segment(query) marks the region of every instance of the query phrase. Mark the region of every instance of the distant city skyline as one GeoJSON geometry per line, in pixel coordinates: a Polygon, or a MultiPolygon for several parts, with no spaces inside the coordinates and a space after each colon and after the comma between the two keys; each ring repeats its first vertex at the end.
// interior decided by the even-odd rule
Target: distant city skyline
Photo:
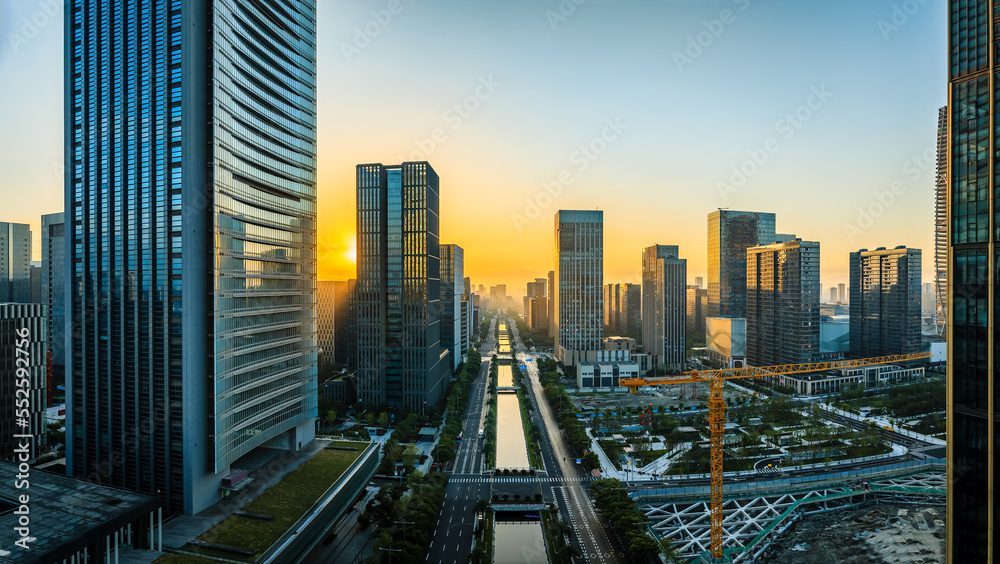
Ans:
{"type": "MultiPolygon", "coordinates": [[[[605,280],[616,283],[640,282],[642,248],[667,239],[683,247],[690,280],[707,272],[705,215],[720,207],[776,213],[782,232],[795,232],[824,245],[820,277],[825,287],[848,281],[849,252],[883,246],[933,249],[934,167],[937,109],[945,104],[945,4],[924,3],[900,25],[893,21],[893,1],[850,0],[838,4],[674,1],[656,5],[589,2],[562,16],[557,2],[493,4],[403,0],[393,15],[384,1],[321,4],[318,19],[319,279],[344,280],[354,277],[354,164],[427,159],[441,175],[441,236],[466,248],[466,272],[476,284],[519,284],[551,270],[550,218],[557,209],[603,209],[606,229],[605,280]]],[[[0,221],[30,223],[35,261],[40,259],[40,216],[62,210],[62,13],[34,31],[21,29],[41,7],[35,1],[0,4],[0,77],[20,77],[0,93],[2,106],[19,109],[0,114],[0,160],[7,206],[0,221]]],[[[925,260],[924,280],[933,280],[933,261],[925,260]]]]}

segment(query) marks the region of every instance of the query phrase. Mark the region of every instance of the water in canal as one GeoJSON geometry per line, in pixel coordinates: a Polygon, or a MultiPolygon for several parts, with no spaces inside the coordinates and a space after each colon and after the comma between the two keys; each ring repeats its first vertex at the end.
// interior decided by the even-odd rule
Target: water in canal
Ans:
{"type": "Polygon", "coordinates": [[[497,521],[495,525],[494,548],[494,564],[545,564],[547,560],[542,529],[540,521],[529,521],[511,522],[497,521]]]}
{"type": "Polygon", "coordinates": [[[497,423],[497,458],[496,469],[525,469],[530,468],[527,452],[526,442],[520,416],[519,397],[514,393],[497,393],[498,404],[497,423]]]}
{"type": "Polygon", "coordinates": [[[514,387],[514,383],[512,373],[512,365],[502,362],[498,365],[498,388],[505,388],[514,387]]]}

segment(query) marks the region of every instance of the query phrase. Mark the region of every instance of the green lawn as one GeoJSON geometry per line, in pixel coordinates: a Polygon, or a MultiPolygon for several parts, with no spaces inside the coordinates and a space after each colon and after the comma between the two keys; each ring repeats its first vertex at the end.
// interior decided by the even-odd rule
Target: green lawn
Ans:
{"type": "MultiPolygon", "coordinates": [[[[331,445],[357,447],[358,451],[334,450],[325,449],[286,476],[279,482],[243,507],[242,511],[274,515],[274,520],[268,521],[233,515],[222,521],[200,536],[200,540],[256,550],[258,556],[282,536],[319,498],[346,470],[363,452],[366,445],[355,442],[332,442],[331,445]]],[[[185,551],[252,563],[253,558],[188,545],[184,546],[185,551]]],[[[176,564],[193,563],[205,561],[199,558],[182,555],[166,555],[155,561],[159,563],[176,564]]]]}

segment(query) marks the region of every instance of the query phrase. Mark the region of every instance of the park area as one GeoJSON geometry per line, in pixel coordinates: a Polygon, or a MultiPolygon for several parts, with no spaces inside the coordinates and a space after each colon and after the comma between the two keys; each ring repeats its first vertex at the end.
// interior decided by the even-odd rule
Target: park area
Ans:
{"type": "Polygon", "coordinates": [[[341,448],[322,450],[286,476],[279,482],[241,508],[243,512],[273,516],[270,520],[239,515],[231,515],[198,537],[199,541],[221,544],[255,551],[255,556],[244,556],[189,544],[181,548],[185,552],[202,554],[210,558],[203,558],[186,554],[168,554],[155,561],[162,564],[191,564],[213,562],[219,557],[230,561],[253,562],[302,517],[323,494],[338,480],[352,463],[361,455],[366,445],[352,442],[335,442],[328,445],[341,448]]]}

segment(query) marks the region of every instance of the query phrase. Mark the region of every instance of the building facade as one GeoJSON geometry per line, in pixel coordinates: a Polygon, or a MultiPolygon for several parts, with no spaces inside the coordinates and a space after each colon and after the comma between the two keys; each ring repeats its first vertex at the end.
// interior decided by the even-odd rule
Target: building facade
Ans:
{"type": "Polygon", "coordinates": [[[428,162],[409,162],[391,166],[369,164],[357,166],[357,285],[355,291],[355,324],[357,331],[357,380],[359,401],[370,406],[425,413],[441,398],[450,372],[450,352],[441,345],[439,209],[439,178],[428,162]]]}
{"type": "Polygon", "coordinates": [[[947,154],[948,140],[948,106],[939,109],[936,145],[937,151],[935,185],[934,232],[935,249],[934,254],[935,320],[937,335],[944,336],[947,318],[947,308],[948,234],[948,158],[947,154]]]}
{"type": "Polygon", "coordinates": [[[948,456],[947,561],[952,564],[992,562],[1000,558],[995,547],[999,505],[994,498],[995,470],[1000,461],[994,454],[998,451],[995,400],[996,375],[995,353],[998,343],[994,333],[997,322],[994,308],[999,258],[998,235],[994,229],[1000,212],[995,196],[998,186],[995,171],[997,109],[996,74],[1000,68],[994,53],[997,33],[993,23],[996,3],[983,0],[948,0],[948,49],[947,190],[949,253],[946,333],[948,345],[947,394],[948,456]]]}
{"type": "Polygon", "coordinates": [[[704,334],[705,330],[705,323],[707,308],[708,290],[700,288],[697,286],[688,286],[686,292],[686,298],[687,302],[686,309],[687,320],[686,325],[686,329],[688,333],[699,334],[704,334]]]}
{"type": "Polygon", "coordinates": [[[46,306],[42,304],[0,303],[0,399],[0,459],[23,462],[15,453],[20,444],[30,442],[30,458],[32,462],[40,453],[40,447],[45,444],[47,395],[46,387],[46,348],[48,342],[46,316],[46,306]],[[16,438],[18,434],[31,435],[31,439],[23,440],[16,438]]]}
{"type": "Polygon", "coordinates": [[[872,251],[865,249],[850,254],[850,354],[857,358],[873,357],[886,355],[914,353],[921,351],[921,250],[900,246],[893,249],[878,248],[872,251]]]}
{"type": "Polygon", "coordinates": [[[752,247],[747,250],[747,342],[746,346],[747,362],[754,367],[809,362],[820,354],[820,335],[819,308],[821,287],[819,278],[820,256],[820,243],[794,239],[788,242],[752,247]]]}
{"type": "Polygon", "coordinates": [[[558,361],[568,367],[586,357],[586,352],[600,350],[603,336],[603,212],[599,210],[560,210],[555,215],[555,278],[558,290],[554,294],[554,315],[556,322],[556,334],[555,351],[558,361]]]}
{"type": "Polygon", "coordinates": [[[556,325],[554,315],[555,309],[554,305],[556,292],[557,292],[555,280],[555,271],[549,271],[548,275],[547,296],[547,309],[548,319],[547,332],[548,336],[554,339],[555,337],[556,325]]]}
{"type": "Polygon", "coordinates": [[[462,362],[465,352],[468,348],[468,343],[462,328],[462,294],[464,290],[464,250],[460,246],[452,244],[440,244],[440,292],[441,346],[451,352],[452,369],[457,369],[462,362]]]}
{"type": "Polygon", "coordinates": [[[721,364],[723,368],[737,368],[746,366],[746,356],[747,322],[745,318],[717,318],[707,317],[706,322],[706,346],[710,359],[721,364]]]}
{"type": "Polygon", "coordinates": [[[26,224],[0,222],[0,302],[31,303],[31,258],[32,246],[30,226],[26,224]]]}
{"type": "Polygon", "coordinates": [[[687,260],[679,258],[679,248],[675,245],[654,245],[644,249],[642,259],[642,344],[644,349],[654,357],[654,365],[671,370],[683,370],[686,363],[687,287],[687,260]]]}
{"type": "Polygon", "coordinates": [[[71,476],[159,495],[167,512],[195,514],[222,498],[222,481],[260,446],[297,450],[313,439],[317,413],[316,189],[316,1],[292,0],[251,4],[229,0],[158,0],[127,4],[70,0],[65,3],[65,181],[67,308],[67,471],[71,476]]]}
{"type": "Polygon", "coordinates": [[[746,250],[751,247],[776,242],[775,223],[775,214],[720,209],[708,214],[708,306],[707,317],[733,317],[742,318],[746,316],[746,250]]]}
{"type": "Polygon", "coordinates": [[[48,402],[52,404],[56,385],[65,383],[65,318],[65,234],[64,213],[41,215],[42,263],[42,294],[41,303],[46,305],[46,319],[48,339],[47,352],[51,357],[52,379],[48,384],[49,391],[48,402]]]}
{"type": "Polygon", "coordinates": [[[317,341],[319,349],[319,359],[322,367],[332,365],[335,361],[335,287],[336,281],[318,281],[317,286],[317,298],[318,310],[317,341]]]}

